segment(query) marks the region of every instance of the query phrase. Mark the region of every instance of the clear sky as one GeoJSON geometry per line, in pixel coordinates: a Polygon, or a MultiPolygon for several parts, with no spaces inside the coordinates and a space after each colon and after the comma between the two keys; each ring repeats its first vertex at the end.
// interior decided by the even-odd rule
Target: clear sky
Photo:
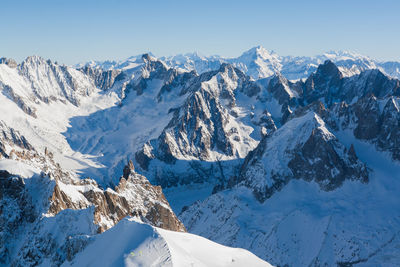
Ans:
{"type": "Polygon", "coordinates": [[[331,50],[348,50],[358,52],[380,60],[393,60],[400,61],[400,1],[396,0],[314,0],[294,1],[284,0],[277,1],[247,0],[238,1],[212,0],[187,1],[161,0],[134,1],[112,0],[54,0],[50,1],[38,0],[21,1],[17,0],[0,0],[0,56],[10,57],[20,61],[26,57],[34,54],[67,64],[71,64],[90,60],[120,59],[150,51],[157,56],[197,51],[206,55],[218,54],[224,56],[233,57],[254,46],[261,45],[282,55],[314,55],[331,50]]]}

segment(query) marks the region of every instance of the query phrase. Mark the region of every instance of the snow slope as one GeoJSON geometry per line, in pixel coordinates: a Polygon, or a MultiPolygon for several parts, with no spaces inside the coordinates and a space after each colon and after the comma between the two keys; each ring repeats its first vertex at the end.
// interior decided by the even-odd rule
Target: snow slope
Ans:
{"type": "Polygon", "coordinates": [[[192,234],[174,232],[157,228],[126,218],[119,223],[113,228],[96,237],[83,251],[79,253],[73,261],[64,263],[62,266],[172,266],[180,267],[193,266],[242,266],[247,265],[256,267],[259,266],[272,266],[246,250],[226,247],[192,234]]]}

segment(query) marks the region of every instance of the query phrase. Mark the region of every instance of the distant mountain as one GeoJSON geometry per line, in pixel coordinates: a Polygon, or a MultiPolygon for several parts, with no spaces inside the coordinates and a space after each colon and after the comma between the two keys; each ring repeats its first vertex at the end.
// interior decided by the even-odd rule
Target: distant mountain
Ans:
{"type": "MultiPolygon", "coordinates": [[[[269,51],[261,46],[257,46],[246,51],[240,56],[236,58],[226,58],[219,56],[205,56],[198,53],[192,53],[159,58],[168,65],[182,71],[190,71],[195,70],[200,74],[209,71],[218,69],[222,63],[227,63],[231,64],[252,78],[256,80],[270,77],[279,72],[289,80],[297,80],[306,78],[317,69],[318,65],[322,64],[327,60],[334,62],[338,67],[344,76],[350,76],[361,73],[362,71],[370,69],[377,69],[389,76],[400,79],[400,62],[381,62],[353,52],[343,51],[330,51],[323,54],[312,57],[300,56],[280,56],[273,51],[269,51]]],[[[135,61],[138,57],[134,56],[124,61],[87,62],[86,65],[94,67],[100,67],[106,70],[115,69],[124,69],[135,66],[135,61]]],[[[86,64],[78,64],[80,68],[86,64]]]]}

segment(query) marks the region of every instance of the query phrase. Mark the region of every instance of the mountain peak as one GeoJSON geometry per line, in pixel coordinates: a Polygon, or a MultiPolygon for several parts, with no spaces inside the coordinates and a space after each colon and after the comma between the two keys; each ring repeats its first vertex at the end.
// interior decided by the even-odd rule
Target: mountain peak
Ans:
{"type": "Polygon", "coordinates": [[[342,74],[339,69],[332,61],[328,59],[324,63],[319,65],[317,69],[316,74],[320,76],[330,76],[328,77],[336,76],[341,77],[342,75],[342,74]]]}
{"type": "Polygon", "coordinates": [[[365,56],[355,52],[346,50],[340,50],[334,51],[336,50],[330,50],[323,54],[326,58],[333,59],[338,59],[338,58],[343,60],[348,59],[365,58],[369,58],[365,56]]]}
{"type": "Polygon", "coordinates": [[[28,56],[26,59],[25,58],[21,64],[22,65],[37,65],[46,64],[46,62],[52,62],[49,60],[46,61],[43,57],[35,55],[31,55],[33,56],[28,56]]]}
{"type": "Polygon", "coordinates": [[[278,56],[275,52],[271,51],[269,51],[262,46],[260,45],[250,49],[243,53],[241,57],[245,57],[252,56],[254,59],[259,58],[266,60],[268,59],[277,58],[278,56]]]}
{"type": "Polygon", "coordinates": [[[219,70],[217,71],[220,72],[226,72],[228,70],[233,70],[234,68],[235,67],[228,63],[222,63],[220,66],[219,70]]]}
{"type": "Polygon", "coordinates": [[[197,51],[192,52],[186,53],[182,56],[190,57],[188,58],[193,58],[206,59],[206,56],[203,54],[197,51]]]}
{"type": "Polygon", "coordinates": [[[152,57],[147,53],[146,53],[142,55],[142,59],[145,61],[151,61],[152,59],[152,57]]]}

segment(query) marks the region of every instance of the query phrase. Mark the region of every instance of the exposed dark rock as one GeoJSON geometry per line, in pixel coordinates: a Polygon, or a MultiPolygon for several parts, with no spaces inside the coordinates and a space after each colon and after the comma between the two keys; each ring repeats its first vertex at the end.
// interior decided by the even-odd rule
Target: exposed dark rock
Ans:
{"type": "Polygon", "coordinates": [[[357,75],[349,77],[344,77],[336,65],[328,60],[323,64],[319,65],[315,73],[311,74],[305,82],[301,81],[294,83],[290,82],[279,74],[270,79],[267,86],[268,90],[272,95],[283,107],[282,112],[283,114],[288,106],[293,110],[299,107],[305,106],[316,101],[321,101],[329,108],[340,102],[344,102],[348,104],[352,103],[354,99],[362,98],[372,94],[379,98],[387,97],[391,95],[398,96],[400,93],[400,81],[389,77],[385,75],[377,69],[364,71],[357,75]],[[292,98],[288,92],[296,93],[292,98]]]}
{"type": "Polygon", "coordinates": [[[368,141],[376,145],[378,149],[390,152],[394,160],[400,160],[400,152],[399,148],[400,140],[400,116],[399,99],[396,97],[390,97],[383,99],[379,99],[371,94],[359,99],[358,101],[350,105],[343,104],[337,105],[332,109],[330,116],[332,122],[337,121],[341,129],[349,129],[353,130],[354,136],[359,139],[368,141]]]}
{"type": "Polygon", "coordinates": [[[356,138],[369,140],[370,139],[376,138],[380,130],[380,116],[379,105],[377,99],[372,95],[368,97],[363,98],[354,105],[353,108],[354,113],[357,118],[357,125],[354,130],[354,134],[356,138]]]}
{"type": "Polygon", "coordinates": [[[123,176],[126,180],[132,172],[133,174],[134,172],[134,166],[132,161],[130,160],[129,159],[128,165],[125,166],[123,170],[123,176]]]}
{"type": "Polygon", "coordinates": [[[99,68],[93,68],[89,66],[86,66],[80,69],[80,70],[94,80],[95,85],[103,90],[106,90],[112,87],[113,87],[114,83],[118,81],[122,80],[125,78],[125,74],[120,70],[103,70],[99,68]]]}
{"type": "Polygon", "coordinates": [[[128,164],[124,169],[124,174],[115,190],[104,190],[99,189],[97,183],[90,179],[80,181],[79,184],[86,185],[91,185],[94,189],[87,190],[82,193],[87,201],[74,201],[56,185],[51,198],[49,212],[56,214],[65,209],[83,209],[93,205],[95,206],[94,218],[94,222],[99,225],[98,232],[102,232],[118,222],[126,216],[137,216],[143,219],[148,223],[155,226],[170,230],[179,231],[186,231],[183,225],[178,219],[173,212],[163,194],[161,187],[152,185],[144,176],[137,174],[134,170],[133,164],[130,160],[128,164]],[[108,224],[103,223],[108,220],[108,224]]]}
{"type": "Polygon", "coordinates": [[[321,64],[318,68],[316,72],[310,75],[310,76],[306,81],[304,85],[303,94],[307,103],[311,103],[321,98],[324,98],[325,102],[329,105],[339,96],[341,87],[343,82],[343,76],[335,64],[329,60],[328,60],[321,64]]]}
{"type": "Polygon", "coordinates": [[[323,190],[328,191],[340,187],[345,179],[354,180],[359,180],[363,182],[368,182],[368,173],[366,168],[363,164],[359,162],[352,145],[347,155],[346,153],[346,149],[340,146],[337,140],[326,140],[322,132],[317,128],[312,131],[311,135],[309,138],[299,151],[294,151],[294,157],[289,161],[288,166],[291,170],[294,177],[308,181],[314,180],[320,185],[323,190]]]}
{"type": "Polygon", "coordinates": [[[37,119],[36,110],[34,107],[29,106],[23,98],[15,93],[13,89],[9,86],[4,84],[0,81],[0,88],[1,88],[4,95],[5,95],[18,105],[21,109],[23,111],[27,114],[37,119]]]}
{"type": "MultiPolygon", "coordinates": [[[[263,138],[256,149],[249,153],[244,162],[239,177],[229,182],[229,187],[239,184],[243,184],[253,189],[255,195],[260,202],[272,196],[276,191],[280,191],[291,179],[302,179],[308,181],[314,181],[318,183],[322,190],[329,191],[340,187],[345,180],[358,180],[362,182],[368,182],[368,171],[365,165],[359,161],[353,147],[348,151],[336,138],[333,134],[328,131],[320,118],[315,115],[311,116],[314,112],[303,114],[301,110],[297,111],[300,117],[293,118],[286,124],[272,134],[264,137],[263,138]],[[277,160],[283,162],[287,162],[287,167],[283,169],[275,169],[274,165],[277,160]],[[279,153],[284,158],[276,158],[276,155],[268,155],[271,153],[279,153]],[[282,136],[291,140],[283,140],[279,141],[282,136]],[[297,135],[305,137],[294,137],[297,135]]],[[[317,105],[314,108],[319,108],[320,112],[325,113],[323,106],[317,105]]]]}
{"type": "Polygon", "coordinates": [[[2,170],[0,178],[0,244],[4,244],[0,246],[0,263],[5,264],[11,260],[9,253],[9,249],[6,245],[12,238],[14,234],[20,232],[20,229],[27,223],[31,223],[35,220],[37,215],[32,200],[29,195],[25,190],[25,185],[23,179],[12,175],[6,171],[2,170]]]}
{"type": "Polygon", "coordinates": [[[279,73],[275,75],[274,75],[270,80],[267,87],[267,91],[277,100],[279,104],[289,106],[295,106],[298,98],[297,96],[302,93],[297,86],[289,81],[284,77],[280,74],[279,73]]]}
{"type": "Polygon", "coordinates": [[[6,144],[10,145],[12,148],[12,146],[16,146],[25,150],[29,150],[33,151],[34,149],[30,143],[26,140],[26,138],[17,131],[14,129],[7,126],[4,122],[0,120],[0,157],[9,158],[12,151],[13,150],[7,151],[6,146],[6,144]]]}

